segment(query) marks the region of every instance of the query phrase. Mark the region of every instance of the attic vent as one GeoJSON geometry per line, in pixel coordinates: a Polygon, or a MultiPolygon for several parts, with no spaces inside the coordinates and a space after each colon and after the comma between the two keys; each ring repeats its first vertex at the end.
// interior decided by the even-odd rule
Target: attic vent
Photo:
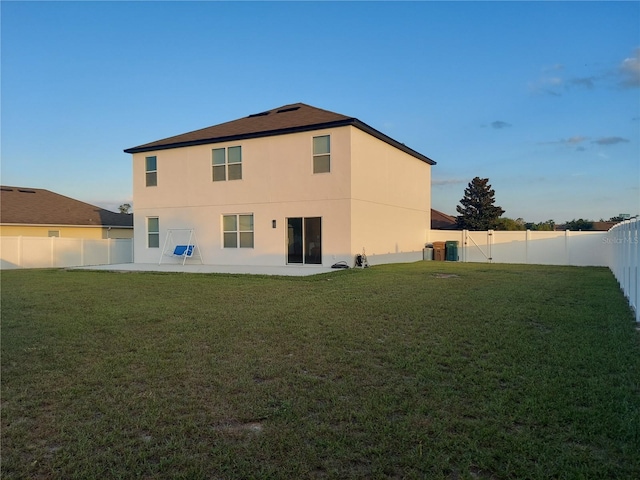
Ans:
{"type": "Polygon", "coordinates": [[[21,189],[17,190],[22,193],[36,193],[36,192],[32,190],[21,189]]]}
{"type": "Polygon", "coordinates": [[[249,115],[248,119],[249,118],[257,117],[261,116],[265,116],[269,114],[270,113],[269,111],[265,111],[265,112],[258,113],[249,115]]]}
{"type": "Polygon", "coordinates": [[[278,110],[277,113],[281,113],[298,110],[300,107],[298,106],[294,106],[296,107],[292,107],[278,110]]]}
{"type": "Polygon", "coordinates": [[[13,189],[9,188],[0,188],[1,191],[5,191],[9,192],[13,191],[13,189]]]}

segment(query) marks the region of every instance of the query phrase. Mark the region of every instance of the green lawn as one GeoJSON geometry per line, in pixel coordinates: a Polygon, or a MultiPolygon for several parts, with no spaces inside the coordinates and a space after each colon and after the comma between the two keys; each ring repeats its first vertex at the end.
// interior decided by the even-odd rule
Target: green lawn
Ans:
{"type": "Polygon", "coordinates": [[[6,271],[1,273],[2,333],[2,478],[110,479],[387,478],[467,479],[640,478],[640,337],[628,307],[609,269],[594,268],[418,262],[300,278],[201,274],[118,273],[56,270],[6,271]]]}

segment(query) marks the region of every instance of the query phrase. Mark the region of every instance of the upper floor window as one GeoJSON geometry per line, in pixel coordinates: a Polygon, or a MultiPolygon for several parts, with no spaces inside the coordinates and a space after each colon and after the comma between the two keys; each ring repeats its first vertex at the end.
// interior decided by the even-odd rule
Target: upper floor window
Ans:
{"type": "Polygon", "coordinates": [[[150,157],[146,157],[145,162],[146,182],[146,186],[157,186],[157,156],[151,156],[150,157]]]}
{"type": "Polygon", "coordinates": [[[213,181],[221,181],[242,179],[242,157],[241,146],[236,146],[232,147],[212,149],[212,157],[213,181]]]}
{"type": "Polygon", "coordinates": [[[159,217],[147,217],[147,248],[159,248],[160,235],[159,228],[159,217]]]}
{"type": "Polygon", "coordinates": [[[330,136],[328,135],[313,137],[313,173],[325,173],[330,172],[330,136]]]}
{"type": "Polygon", "coordinates": [[[253,214],[240,214],[238,215],[223,215],[223,242],[224,248],[254,248],[254,237],[253,214]]]}

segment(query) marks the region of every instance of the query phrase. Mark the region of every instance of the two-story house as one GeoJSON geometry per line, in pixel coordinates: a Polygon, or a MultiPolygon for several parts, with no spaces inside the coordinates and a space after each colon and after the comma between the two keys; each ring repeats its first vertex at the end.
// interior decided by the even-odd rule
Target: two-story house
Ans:
{"type": "MultiPolygon", "coordinates": [[[[166,252],[167,232],[173,229],[193,229],[203,263],[216,265],[331,265],[342,260],[353,266],[354,256],[365,249],[370,264],[420,260],[430,226],[430,185],[433,160],[354,118],[298,103],[255,114],[232,121],[127,149],[133,156],[134,256],[136,263],[157,263],[166,252]]],[[[173,243],[186,242],[171,236],[173,243]]]]}

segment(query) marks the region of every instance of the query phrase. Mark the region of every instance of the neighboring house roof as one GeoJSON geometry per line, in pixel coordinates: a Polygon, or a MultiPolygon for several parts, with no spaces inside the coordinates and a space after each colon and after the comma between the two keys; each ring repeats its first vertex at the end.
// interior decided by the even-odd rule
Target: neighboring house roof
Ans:
{"type": "Polygon", "coordinates": [[[617,224],[621,222],[618,221],[597,221],[593,222],[593,230],[596,231],[607,231],[617,224]]]}
{"type": "Polygon", "coordinates": [[[353,126],[433,166],[436,162],[373,128],[355,118],[310,106],[303,103],[297,103],[254,114],[235,120],[130,148],[123,150],[127,153],[136,153],[206,144],[240,140],[308,131],[345,126],[353,126]]]}
{"type": "Polygon", "coordinates": [[[433,229],[448,230],[457,229],[456,222],[456,217],[451,216],[436,210],[431,209],[431,228],[433,229]]]}
{"type": "Polygon", "coordinates": [[[64,225],[133,228],[133,215],[117,213],[43,189],[6,186],[0,186],[0,224],[37,225],[64,225]]]}

